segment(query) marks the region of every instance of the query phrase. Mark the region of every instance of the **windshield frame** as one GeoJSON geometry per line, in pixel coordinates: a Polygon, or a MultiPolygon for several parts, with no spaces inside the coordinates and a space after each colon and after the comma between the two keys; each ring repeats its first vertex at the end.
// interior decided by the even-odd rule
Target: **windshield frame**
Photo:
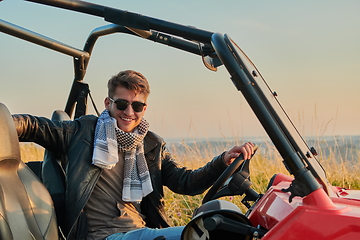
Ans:
{"type": "Polygon", "coordinates": [[[335,194],[331,189],[331,185],[328,181],[324,170],[314,155],[280,104],[275,94],[269,87],[253,63],[229,36],[216,33],[212,35],[211,43],[218,56],[228,71],[235,86],[243,95],[284,160],[285,166],[291,174],[307,188],[307,195],[320,187],[319,182],[329,196],[335,194]]]}

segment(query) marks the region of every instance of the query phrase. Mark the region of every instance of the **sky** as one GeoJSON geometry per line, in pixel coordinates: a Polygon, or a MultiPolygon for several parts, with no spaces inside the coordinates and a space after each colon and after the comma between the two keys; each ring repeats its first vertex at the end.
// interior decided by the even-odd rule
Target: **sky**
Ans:
{"type": "MultiPolygon", "coordinates": [[[[360,2],[356,0],[339,1],[321,0],[288,1],[284,0],[262,1],[224,0],[220,2],[211,0],[206,1],[136,0],[129,1],[111,0],[92,0],[91,2],[156,18],[213,32],[228,34],[252,60],[272,89],[277,92],[279,100],[303,136],[327,136],[360,135],[360,78],[358,74],[360,67],[360,13],[360,2]]],[[[224,67],[220,67],[216,73],[205,68],[200,57],[163,45],[124,34],[113,34],[99,38],[93,51],[84,81],[90,85],[90,90],[99,110],[103,110],[103,101],[107,94],[106,87],[107,80],[121,70],[132,69],[143,73],[150,83],[151,91],[145,116],[152,130],[167,139],[174,138],[233,138],[262,137],[266,135],[241,93],[237,91],[224,67]]],[[[71,57],[33,44],[0,32],[0,101],[8,107],[11,113],[29,113],[34,115],[50,117],[55,109],[64,109],[73,78],[73,61],[71,57]]],[[[2,0],[0,4],[0,15],[2,19],[80,49],[91,31],[98,27],[110,24],[97,17],[18,0],[2,0]]],[[[89,113],[94,113],[89,102],[89,113]]]]}

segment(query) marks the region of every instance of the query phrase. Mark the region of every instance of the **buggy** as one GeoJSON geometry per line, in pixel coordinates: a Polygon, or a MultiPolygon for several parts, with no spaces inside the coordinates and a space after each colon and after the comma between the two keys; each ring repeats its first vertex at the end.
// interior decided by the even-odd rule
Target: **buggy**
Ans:
{"type": "MultiPolygon", "coordinates": [[[[226,34],[217,33],[178,24],[130,12],[81,1],[59,0],[28,0],[38,3],[104,18],[110,24],[93,30],[90,34],[83,49],[75,48],[0,19],[0,31],[13,36],[73,57],[75,74],[70,92],[64,110],[54,112],[53,119],[62,120],[79,117],[86,114],[90,90],[88,84],[83,81],[94,45],[99,37],[115,33],[123,33],[168,46],[199,56],[208,70],[215,71],[221,66],[226,69],[233,84],[246,100],[281,156],[284,164],[290,175],[276,174],[269,181],[267,191],[261,194],[254,191],[251,187],[249,167],[250,161],[237,158],[219,178],[205,196],[202,205],[197,208],[192,219],[185,228],[182,235],[183,240],[200,239],[261,239],[265,240],[298,239],[357,239],[360,235],[360,195],[358,191],[335,187],[329,183],[325,171],[317,159],[316,149],[308,145],[282,107],[277,97],[250,59],[234,41],[226,34]],[[242,202],[248,209],[245,213],[240,212],[236,205],[217,198],[232,195],[244,195],[242,202]]],[[[55,214],[52,201],[56,202],[56,194],[45,188],[41,182],[41,162],[34,164],[24,164],[21,160],[16,132],[9,112],[6,106],[2,103],[0,112],[0,239],[59,239],[56,223],[55,214]]]]}

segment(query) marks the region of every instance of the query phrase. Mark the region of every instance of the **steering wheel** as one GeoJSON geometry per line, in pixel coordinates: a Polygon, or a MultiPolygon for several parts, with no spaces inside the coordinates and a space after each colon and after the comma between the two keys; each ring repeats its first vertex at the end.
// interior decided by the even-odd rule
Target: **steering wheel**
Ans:
{"type": "MultiPolygon", "coordinates": [[[[231,177],[235,172],[244,162],[243,154],[240,154],[226,169],[215,182],[213,185],[206,194],[203,199],[202,204],[203,204],[211,200],[214,196],[217,193],[227,180],[227,179],[231,177]]],[[[255,153],[257,149],[257,147],[254,148],[254,154],[248,159],[250,160],[255,153]]]]}

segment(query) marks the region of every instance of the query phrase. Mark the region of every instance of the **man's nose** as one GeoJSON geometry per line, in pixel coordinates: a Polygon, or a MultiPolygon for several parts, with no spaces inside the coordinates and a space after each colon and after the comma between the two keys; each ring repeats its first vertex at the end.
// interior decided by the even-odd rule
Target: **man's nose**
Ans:
{"type": "Polygon", "coordinates": [[[125,114],[129,116],[130,116],[135,113],[134,112],[134,111],[131,104],[128,104],[126,109],[124,111],[125,114]]]}

